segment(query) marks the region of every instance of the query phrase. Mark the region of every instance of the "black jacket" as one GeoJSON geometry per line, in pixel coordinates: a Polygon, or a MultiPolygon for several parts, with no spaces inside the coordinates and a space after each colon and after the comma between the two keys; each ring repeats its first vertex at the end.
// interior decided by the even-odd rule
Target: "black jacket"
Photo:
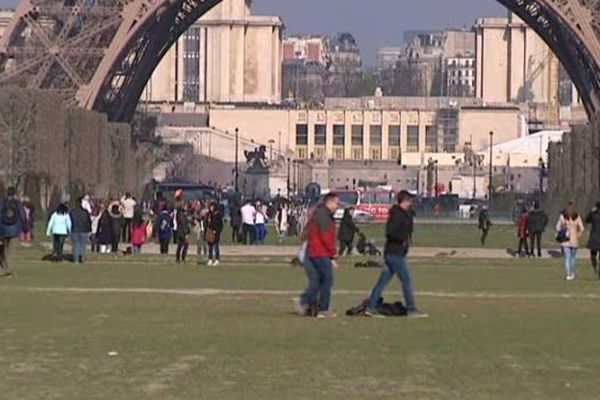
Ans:
{"type": "Polygon", "coordinates": [[[222,216],[220,212],[216,212],[218,213],[209,213],[207,217],[207,230],[215,231],[216,233],[217,239],[217,243],[220,239],[220,236],[224,225],[222,216]]]}
{"type": "Polygon", "coordinates": [[[182,208],[177,209],[176,220],[177,224],[176,237],[179,238],[183,238],[191,233],[190,224],[188,218],[187,212],[182,208]]]}
{"type": "Polygon", "coordinates": [[[540,209],[541,210],[533,210],[529,212],[528,216],[527,225],[527,229],[529,233],[540,233],[544,231],[548,223],[548,216],[544,211],[540,209]]]}
{"type": "Polygon", "coordinates": [[[242,224],[242,216],[240,207],[237,205],[232,205],[230,209],[230,225],[235,228],[239,228],[242,224]]]}
{"type": "Polygon", "coordinates": [[[589,239],[587,246],[590,249],[596,251],[600,251],[600,211],[592,211],[587,217],[585,221],[586,223],[591,224],[591,229],[589,239]]]}
{"type": "Polygon", "coordinates": [[[91,233],[91,219],[90,215],[87,210],[80,207],[76,207],[70,211],[70,216],[72,224],[71,233],[91,233]]]}
{"type": "Polygon", "coordinates": [[[339,230],[338,235],[338,240],[344,243],[349,242],[353,242],[355,233],[359,231],[352,217],[349,212],[345,211],[343,217],[341,221],[339,230]]]}
{"type": "Polygon", "coordinates": [[[491,225],[491,221],[489,216],[489,212],[486,210],[482,210],[479,214],[479,229],[482,230],[489,230],[491,225]]]}
{"type": "Polygon", "coordinates": [[[394,255],[407,256],[413,227],[413,213],[410,211],[406,211],[397,205],[394,205],[390,210],[388,220],[386,226],[386,242],[384,251],[385,255],[394,255]]]}

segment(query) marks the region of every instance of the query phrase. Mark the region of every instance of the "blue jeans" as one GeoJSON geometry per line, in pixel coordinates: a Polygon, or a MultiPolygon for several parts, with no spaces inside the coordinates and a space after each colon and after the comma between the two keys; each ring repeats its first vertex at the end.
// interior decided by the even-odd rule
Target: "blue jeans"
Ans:
{"type": "Polygon", "coordinates": [[[132,254],[138,255],[141,254],[142,248],[142,246],[140,245],[133,245],[132,248],[132,254]]]}
{"type": "Polygon", "coordinates": [[[408,312],[412,312],[417,311],[415,304],[412,284],[410,271],[405,257],[398,255],[385,255],[385,263],[382,268],[380,276],[375,286],[370,295],[368,302],[368,308],[371,310],[376,310],[377,305],[382,293],[395,275],[397,275],[401,282],[405,302],[405,306],[408,312]]]}
{"type": "Polygon", "coordinates": [[[220,250],[219,243],[218,241],[208,245],[208,258],[213,261],[220,260],[220,250]]]}
{"type": "Polygon", "coordinates": [[[265,243],[266,233],[266,225],[264,224],[257,224],[255,225],[256,235],[256,244],[257,244],[261,245],[265,243]]]}
{"type": "Polygon", "coordinates": [[[85,258],[86,249],[89,233],[72,233],[71,237],[73,246],[73,256],[74,262],[83,262],[85,258]]]}
{"type": "Polygon", "coordinates": [[[564,254],[564,263],[566,275],[574,275],[575,273],[576,260],[577,248],[569,246],[563,246],[564,254]]]}
{"type": "Polygon", "coordinates": [[[305,307],[318,301],[318,308],[319,312],[325,312],[329,310],[331,295],[331,291],[333,284],[333,273],[331,260],[326,257],[309,257],[305,263],[305,270],[309,282],[305,291],[301,296],[300,302],[305,307]]]}

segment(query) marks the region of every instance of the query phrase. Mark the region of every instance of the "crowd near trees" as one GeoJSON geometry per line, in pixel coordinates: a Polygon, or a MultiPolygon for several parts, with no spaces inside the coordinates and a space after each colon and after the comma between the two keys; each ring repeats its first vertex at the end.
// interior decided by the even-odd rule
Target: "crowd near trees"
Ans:
{"type": "Polygon", "coordinates": [[[25,195],[43,210],[67,197],[72,197],[87,192],[105,196],[123,191],[127,188],[141,188],[148,179],[147,172],[155,159],[150,145],[138,145],[132,140],[131,127],[127,124],[110,123],[103,114],[82,109],[66,107],[59,96],[51,93],[4,86],[0,92],[0,188],[14,186],[20,195],[25,195]]]}

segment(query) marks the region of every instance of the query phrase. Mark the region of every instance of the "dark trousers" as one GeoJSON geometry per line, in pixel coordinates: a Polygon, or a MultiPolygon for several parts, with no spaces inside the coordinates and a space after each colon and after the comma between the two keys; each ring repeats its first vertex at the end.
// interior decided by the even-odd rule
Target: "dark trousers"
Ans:
{"type": "Polygon", "coordinates": [[[532,255],[533,255],[536,248],[537,248],[537,256],[540,257],[542,256],[541,245],[542,232],[532,232],[534,233],[530,233],[530,251],[532,255]]]}
{"type": "Polygon", "coordinates": [[[168,254],[169,252],[170,236],[169,238],[161,239],[159,239],[160,247],[160,254],[168,254]]]}
{"type": "Polygon", "coordinates": [[[482,229],[482,233],[480,241],[482,246],[485,246],[487,238],[489,231],[489,229],[482,229]]]}
{"type": "Polygon", "coordinates": [[[209,260],[220,260],[220,251],[219,242],[217,241],[213,243],[208,245],[208,254],[209,260]]]}
{"type": "Polygon", "coordinates": [[[7,238],[0,238],[0,270],[1,274],[12,274],[11,266],[9,264],[9,255],[11,248],[11,238],[5,237],[7,238]]]}
{"type": "Polygon", "coordinates": [[[340,256],[345,254],[350,255],[352,254],[353,246],[353,241],[340,241],[339,244],[339,253],[338,253],[340,256]]]}
{"type": "Polygon", "coordinates": [[[123,222],[122,231],[122,240],[125,244],[130,242],[130,227],[132,222],[132,218],[124,218],[123,222]]]}
{"type": "Polygon", "coordinates": [[[55,235],[57,234],[53,235],[53,253],[56,261],[60,262],[64,259],[63,253],[65,241],[67,237],[66,235],[55,235]]]}
{"type": "Polygon", "coordinates": [[[248,240],[251,245],[255,244],[255,235],[256,231],[254,225],[247,224],[243,224],[242,227],[242,241],[244,245],[248,245],[248,240]]]}
{"type": "Polygon", "coordinates": [[[242,241],[240,235],[240,227],[238,226],[232,226],[232,243],[234,244],[242,241]]]}
{"type": "Polygon", "coordinates": [[[115,253],[118,252],[119,248],[119,233],[117,232],[113,237],[111,245],[111,252],[115,253]]]}
{"type": "Polygon", "coordinates": [[[92,234],[90,237],[91,245],[91,252],[100,252],[100,244],[96,234],[92,234]]]}
{"type": "Polygon", "coordinates": [[[187,257],[187,254],[189,245],[187,237],[179,237],[177,241],[176,259],[178,262],[181,261],[185,261],[187,257]]]}
{"type": "Polygon", "coordinates": [[[597,250],[591,250],[591,260],[594,273],[597,273],[599,278],[600,278],[600,271],[599,267],[600,263],[599,262],[600,252],[597,250]]]}
{"type": "Polygon", "coordinates": [[[334,279],[331,259],[324,257],[311,257],[306,260],[305,265],[305,270],[309,281],[308,286],[302,295],[300,301],[303,306],[308,306],[318,301],[318,308],[319,312],[325,312],[329,310],[331,295],[331,291],[334,279]]]}
{"type": "Polygon", "coordinates": [[[519,238],[518,251],[516,251],[520,254],[522,253],[523,247],[526,255],[530,255],[529,250],[528,242],[526,237],[522,237],[524,238],[519,238]]]}

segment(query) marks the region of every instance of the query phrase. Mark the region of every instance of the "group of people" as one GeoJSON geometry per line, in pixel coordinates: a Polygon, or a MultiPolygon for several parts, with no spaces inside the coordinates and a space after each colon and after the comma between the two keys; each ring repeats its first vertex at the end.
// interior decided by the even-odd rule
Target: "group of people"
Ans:
{"type": "MultiPolygon", "coordinates": [[[[306,316],[311,308],[316,307],[316,318],[325,318],[336,315],[330,310],[331,292],[334,280],[334,270],[338,269],[336,243],[336,224],[334,215],[339,206],[339,200],[335,193],[326,194],[322,201],[312,213],[303,235],[306,241],[300,258],[304,265],[308,281],[308,286],[301,296],[294,300],[294,308],[299,315],[306,316]]],[[[406,191],[400,191],[397,196],[397,203],[391,208],[385,230],[386,241],[384,252],[384,264],[378,280],[369,295],[365,315],[372,317],[382,317],[377,307],[382,293],[395,275],[400,279],[407,313],[409,317],[426,317],[427,315],[419,311],[415,302],[411,275],[407,260],[414,223],[413,220],[414,214],[412,210],[413,195],[406,191]]],[[[344,228],[350,231],[357,231],[355,226],[344,228]]],[[[347,238],[341,242],[346,246],[347,238]]]]}

